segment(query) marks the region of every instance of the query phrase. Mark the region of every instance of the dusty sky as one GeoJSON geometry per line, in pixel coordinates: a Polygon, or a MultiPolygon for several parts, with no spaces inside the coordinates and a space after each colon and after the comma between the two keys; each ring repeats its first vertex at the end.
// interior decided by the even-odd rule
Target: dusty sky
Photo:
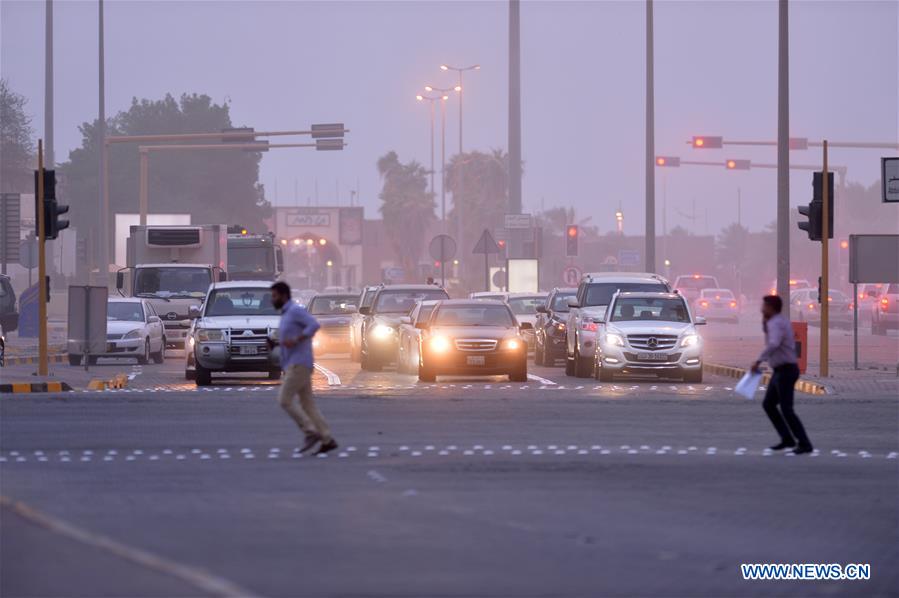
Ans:
{"type": "MultiPolygon", "coordinates": [[[[440,64],[482,64],[482,70],[465,75],[465,149],[507,147],[507,4],[503,2],[140,2],[106,1],[107,114],[127,108],[132,97],[161,98],[165,93],[200,92],[231,103],[234,122],[264,130],[302,128],[313,122],[344,122],[352,130],[345,153],[283,150],[264,156],[261,175],[269,197],[282,205],[314,199],[317,178],[320,203],[347,203],[357,183],[367,215],[375,218],[380,185],[374,162],[392,148],[405,160],[429,161],[428,110],[413,98],[426,83],[450,87],[456,79],[438,69],[440,64]]],[[[622,204],[627,234],[643,232],[644,2],[536,2],[522,3],[522,102],[525,211],[570,204],[606,231],[614,227],[614,210],[622,204]]],[[[692,134],[722,134],[726,139],[773,140],[776,135],[776,2],[656,2],[656,153],[701,159],[749,158],[758,162],[776,162],[774,148],[695,152],[684,143],[692,134]]],[[[850,141],[897,141],[899,137],[899,1],[803,2],[791,2],[791,134],[850,141]]],[[[678,225],[712,233],[736,219],[736,189],[742,189],[744,223],[757,230],[774,219],[775,171],[726,172],[723,168],[686,167],[656,171],[660,230],[662,194],[668,195],[668,228],[678,225]],[[688,218],[695,200],[697,221],[688,218]]],[[[97,116],[97,2],[55,2],[56,153],[59,160],[81,141],[76,126],[97,116]]],[[[0,68],[14,89],[27,96],[37,132],[43,132],[43,1],[3,0],[0,4],[0,68]]],[[[834,150],[830,163],[849,166],[849,179],[869,184],[878,179],[880,150],[834,150]]],[[[447,155],[458,149],[458,105],[455,96],[448,101],[447,155]]],[[[809,201],[811,174],[795,173],[790,181],[793,206],[809,201]]],[[[794,163],[820,163],[820,151],[791,152],[794,163]]]]}

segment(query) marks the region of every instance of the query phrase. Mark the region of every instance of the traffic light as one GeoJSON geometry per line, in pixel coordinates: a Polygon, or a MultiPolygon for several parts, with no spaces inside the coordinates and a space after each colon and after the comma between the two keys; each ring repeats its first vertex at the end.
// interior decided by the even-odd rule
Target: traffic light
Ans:
{"type": "Polygon", "coordinates": [[[692,136],[692,147],[695,149],[719,149],[723,147],[723,138],[720,136],[692,136]]]}
{"type": "MultiPolygon", "coordinates": [[[[59,236],[59,231],[69,227],[69,221],[58,217],[69,212],[69,206],[58,204],[55,193],[56,185],[55,170],[45,170],[43,183],[44,185],[44,199],[43,206],[40,206],[44,214],[44,235],[45,239],[55,239],[59,236]]],[[[37,211],[38,183],[39,171],[34,170],[35,192],[35,208],[37,211]]],[[[37,216],[35,222],[35,235],[39,236],[37,229],[37,216]]]]}
{"type": "Polygon", "coordinates": [[[578,244],[579,238],[579,229],[578,225],[568,225],[566,231],[566,257],[577,257],[579,248],[578,244]]]}
{"type": "MultiPolygon", "coordinates": [[[[834,177],[833,172],[828,172],[828,201],[827,206],[828,214],[828,239],[833,239],[834,221],[834,177]]],[[[818,202],[823,205],[823,188],[822,184],[823,176],[823,172],[813,172],[813,201],[818,202]]],[[[819,241],[821,237],[819,234],[819,241]]]]}
{"type": "Polygon", "coordinates": [[[725,163],[726,168],[729,170],[749,170],[751,166],[751,160],[733,159],[728,159],[725,163]]]}
{"type": "Polygon", "coordinates": [[[798,223],[798,228],[807,232],[809,240],[816,241],[820,241],[822,225],[821,216],[821,210],[822,202],[811,201],[807,206],[798,206],[799,215],[808,217],[808,221],[798,223]]]}
{"type": "Polygon", "coordinates": [[[661,167],[680,167],[680,158],[672,156],[656,156],[656,166],[661,167]]]}

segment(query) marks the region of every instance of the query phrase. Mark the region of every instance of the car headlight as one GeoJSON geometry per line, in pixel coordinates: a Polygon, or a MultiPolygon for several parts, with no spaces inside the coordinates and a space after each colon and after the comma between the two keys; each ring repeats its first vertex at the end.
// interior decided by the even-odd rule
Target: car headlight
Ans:
{"type": "Polygon", "coordinates": [[[394,335],[396,331],[390,326],[382,324],[377,324],[372,330],[372,335],[374,339],[380,340],[384,340],[394,335]]]}
{"type": "Polygon", "coordinates": [[[502,347],[506,350],[519,350],[523,345],[522,340],[515,338],[511,338],[504,341],[502,347]]]}
{"type": "Polygon", "coordinates": [[[626,345],[623,338],[620,334],[612,333],[606,333],[604,337],[604,341],[606,344],[623,347],[626,345]]]}
{"type": "Polygon", "coordinates": [[[139,339],[141,336],[141,332],[138,328],[130,331],[123,336],[123,340],[130,340],[139,339]]]}
{"type": "Polygon", "coordinates": [[[695,334],[689,334],[684,336],[680,344],[681,347],[689,347],[697,345],[699,342],[699,336],[695,334]]]}
{"type": "Polygon", "coordinates": [[[196,330],[195,337],[197,342],[220,342],[224,340],[224,331],[220,329],[208,329],[202,328],[196,330]]]}
{"type": "Polygon", "coordinates": [[[438,353],[445,353],[451,349],[451,344],[450,339],[444,336],[435,336],[429,340],[429,347],[433,352],[438,353]]]}

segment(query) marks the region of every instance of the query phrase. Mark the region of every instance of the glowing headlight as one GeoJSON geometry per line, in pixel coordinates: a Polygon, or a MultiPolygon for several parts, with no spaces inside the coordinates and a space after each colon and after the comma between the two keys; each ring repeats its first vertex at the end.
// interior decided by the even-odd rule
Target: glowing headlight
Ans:
{"type": "Polygon", "coordinates": [[[442,336],[437,336],[429,340],[429,346],[432,351],[438,353],[443,353],[449,351],[451,348],[451,344],[450,340],[446,337],[442,336]]]}
{"type": "Polygon", "coordinates": [[[557,330],[562,331],[566,329],[566,327],[565,323],[560,323],[562,322],[556,324],[556,326],[557,330]]]}
{"type": "Polygon", "coordinates": [[[196,330],[195,337],[197,342],[219,342],[224,340],[224,332],[220,329],[209,329],[201,328],[196,330]]]}
{"type": "Polygon", "coordinates": [[[680,344],[681,347],[686,347],[695,346],[699,341],[699,336],[695,334],[689,334],[684,336],[680,344]]]}
{"type": "Polygon", "coordinates": [[[606,333],[604,338],[606,344],[624,347],[625,345],[624,340],[622,336],[618,334],[612,333],[606,333]]]}
{"type": "Polygon", "coordinates": [[[511,339],[507,339],[503,344],[503,348],[510,350],[517,350],[521,348],[522,342],[518,339],[513,338],[511,339]]]}
{"type": "Polygon", "coordinates": [[[123,336],[123,340],[132,340],[140,338],[141,334],[141,332],[138,328],[134,330],[130,331],[123,336]]]}
{"type": "Polygon", "coordinates": [[[372,330],[372,334],[373,338],[380,340],[384,340],[394,335],[395,331],[392,327],[382,324],[377,324],[372,330]]]}

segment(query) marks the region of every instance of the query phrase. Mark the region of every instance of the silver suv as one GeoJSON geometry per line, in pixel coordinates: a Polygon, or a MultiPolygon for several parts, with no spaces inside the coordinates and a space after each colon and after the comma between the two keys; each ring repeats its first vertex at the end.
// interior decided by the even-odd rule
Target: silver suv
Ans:
{"type": "Polygon", "coordinates": [[[570,309],[567,322],[566,353],[566,375],[584,378],[592,375],[598,322],[604,316],[606,308],[616,292],[671,292],[671,286],[666,279],[658,275],[649,273],[603,272],[584,274],[578,287],[576,297],[569,300],[570,309]]]}

